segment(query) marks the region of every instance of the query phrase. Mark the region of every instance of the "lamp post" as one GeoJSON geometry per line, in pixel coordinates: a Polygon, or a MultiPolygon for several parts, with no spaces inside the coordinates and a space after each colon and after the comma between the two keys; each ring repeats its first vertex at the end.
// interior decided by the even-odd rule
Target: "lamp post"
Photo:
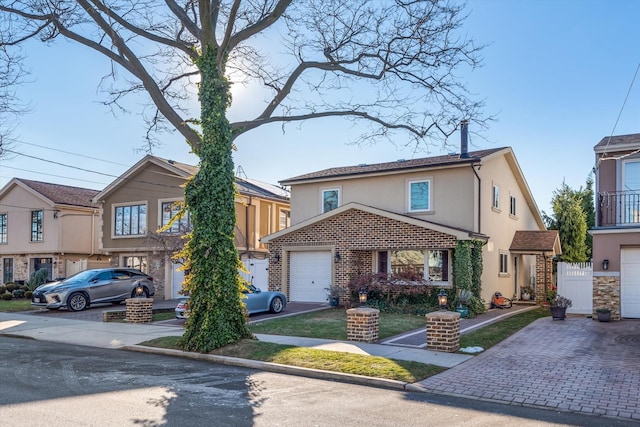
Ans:
{"type": "Polygon", "coordinates": [[[447,303],[448,297],[444,289],[440,289],[439,293],[438,294],[438,301],[440,308],[440,310],[446,310],[447,308],[447,303]]]}
{"type": "Polygon", "coordinates": [[[365,307],[367,302],[367,297],[368,297],[366,289],[363,287],[362,287],[359,293],[359,297],[360,307],[365,307]]]}

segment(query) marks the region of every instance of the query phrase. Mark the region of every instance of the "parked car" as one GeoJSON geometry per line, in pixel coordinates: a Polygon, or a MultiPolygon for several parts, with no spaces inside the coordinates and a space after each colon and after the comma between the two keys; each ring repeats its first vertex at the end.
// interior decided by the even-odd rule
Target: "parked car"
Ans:
{"type": "Polygon", "coordinates": [[[81,311],[93,304],[100,303],[112,303],[117,304],[131,297],[148,297],[154,295],[155,289],[152,277],[137,269],[125,268],[105,268],[101,269],[93,269],[82,271],[63,280],[44,284],[36,288],[33,293],[32,305],[45,307],[51,309],[67,308],[72,311],[81,311]]]}
{"type": "MultiPolygon", "coordinates": [[[[252,285],[248,285],[246,290],[242,292],[247,296],[242,299],[249,315],[262,312],[281,313],[286,307],[286,297],[282,292],[264,291],[252,285]]],[[[175,314],[177,319],[186,319],[190,313],[188,307],[189,297],[181,299],[175,309],[175,314]]]]}

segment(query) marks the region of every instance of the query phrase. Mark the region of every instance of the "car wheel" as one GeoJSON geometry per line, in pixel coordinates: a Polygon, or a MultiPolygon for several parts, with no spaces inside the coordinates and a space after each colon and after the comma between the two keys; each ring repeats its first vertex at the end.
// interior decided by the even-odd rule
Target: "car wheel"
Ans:
{"type": "Polygon", "coordinates": [[[82,311],[88,306],[88,302],[87,298],[84,294],[80,293],[73,293],[69,298],[67,303],[67,307],[72,311],[82,311]]]}
{"type": "Polygon", "coordinates": [[[132,290],[131,298],[137,298],[135,297],[144,298],[148,298],[149,292],[147,288],[143,287],[142,294],[137,294],[135,287],[133,291],[132,290]]]}
{"type": "Polygon", "coordinates": [[[276,297],[271,301],[270,308],[270,312],[273,313],[280,313],[283,309],[284,305],[282,300],[280,297],[276,297]]]}

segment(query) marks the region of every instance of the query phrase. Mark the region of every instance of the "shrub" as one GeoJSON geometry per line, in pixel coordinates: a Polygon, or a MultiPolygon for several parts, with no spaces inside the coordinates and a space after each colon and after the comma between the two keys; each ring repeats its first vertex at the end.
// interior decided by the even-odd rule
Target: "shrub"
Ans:
{"type": "Polygon", "coordinates": [[[11,300],[12,298],[12,294],[10,293],[6,293],[2,294],[1,298],[4,300],[11,300]]]}
{"type": "Polygon", "coordinates": [[[33,292],[28,290],[28,291],[25,292],[24,297],[30,300],[31,300],[33,296],[33,292]]]}
{"type": "Polygon", "coordinates": [[[29,287],[30,286],[24,285],[21,286],[17,289],[21,289],[21,290],[25,291],[25,292],[30,290],[29,287]]]}
{"type": "Polygon", "coordinates": [[[26,292],[22,289],[17,289],[13,291],[12,294],[14,298],[23,298],[25,293],[26,292]]]}
{"type": "Polygon", "coordinates": [[[33,291],[39,286],[47,282],[48,274],[48,269],[40,269],[31,273],[29,280],[26,283],[28,289],[33,291]]]}
{"type": "Polygon", "coordinates": [[[349,283],[349,301],[354,305],[358,305],[358,294],[363,287],[367,293],[367,306],[378,309],[383,312],[392,312],[422,314],[437,309],[437,294],[430,282],[418,276],[389,276],[383,273],[376,274],[365,274],[354,277],[349,283]]]}
{"type": "Polygon", "coordinates": [[[5,285],[6,291],[10,292],[10,293],[17,289],[17,285],[15,283],[11,282],[10,282],[6,284],[5,285]]]}
{"type": "Polygon", "coordinates": [[[0,294],[4,294],[6,291],[6,287],[4,285],[0,285],[0,294]]]}

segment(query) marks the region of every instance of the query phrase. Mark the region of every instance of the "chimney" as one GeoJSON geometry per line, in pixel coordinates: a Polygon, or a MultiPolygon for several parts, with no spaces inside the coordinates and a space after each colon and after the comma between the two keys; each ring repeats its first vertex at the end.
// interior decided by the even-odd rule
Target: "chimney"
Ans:
{"type": "Polygon", "coordinates": [[[463,159],[469,158],[468,149],[468,121],[464,119],[461,123],[461,151],[460,158],[465,158],[463,159]]]}

